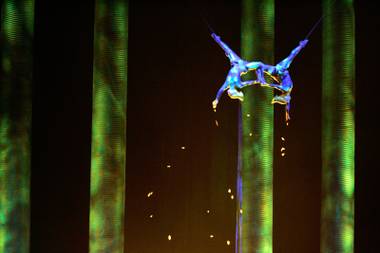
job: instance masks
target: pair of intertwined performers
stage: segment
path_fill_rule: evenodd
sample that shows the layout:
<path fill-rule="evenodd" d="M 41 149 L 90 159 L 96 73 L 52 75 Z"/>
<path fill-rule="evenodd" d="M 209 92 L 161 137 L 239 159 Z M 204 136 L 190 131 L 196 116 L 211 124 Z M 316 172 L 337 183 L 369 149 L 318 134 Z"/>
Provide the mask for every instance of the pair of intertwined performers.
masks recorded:
<path fill-rule="evenodd" d="M 286 120 L 290 119 L 289 115 L 291 95 L 293 84 L 288 69 L 291 63 L 295 57 L 308 42 L 307 39 L 300 41 L 299 45 L 290 53 L 290 55 L 276 65 L 270 65 L 257 61 L 248 62 L 242 59 L 221 40 L 219 36 L 212 32 L 211 36 L 220 46 L 224 51 L 226 55 L 229 59 L 231 64 L 231 68 L 224 83 L 218 91 L 215 99 L 212 104 L 215 112 L 221 96 L 226 89 L 230 98 L 243 101 L 244 95 L 241 89 L 247 86 L 258 84 L 263 87 L 268 87 L 276 89 L 280 91 L 280 95 L 273 96 L 272 104 L 277 103 L 286 106 Z M 242 81 L 241 76 L 248 73 L 250 71 L 255 71 L 257 79 L 256 80 Z"/>

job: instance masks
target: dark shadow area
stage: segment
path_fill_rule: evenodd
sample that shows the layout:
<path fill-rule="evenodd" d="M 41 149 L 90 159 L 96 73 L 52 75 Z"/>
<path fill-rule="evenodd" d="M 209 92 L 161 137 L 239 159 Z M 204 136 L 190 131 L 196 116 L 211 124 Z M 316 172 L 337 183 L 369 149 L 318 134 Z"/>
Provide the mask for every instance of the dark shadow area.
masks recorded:
<path fill-rule="evenodd" d="M 92 91 L 92 58 L 93 36 L 93 21 L 94 5 L 89 1 L 83 1 L 75 3 L 67 2 L 60 2 L 36 1 L 34 56 L 33 114 L 32 125 L 32 166 L 31 189 L 31 252 L 40 253 L 48 252 L 65 253 L 69 252 L 78 253 L 88 252 L 89 203 L 90 179 Z"/>
<path fill-rule="evenodd" d="M 307 252 L 320 253 L 320 245 L 321 167 L 321 111 L 322 53 L 321 48 L 322 44 L 321 37 L 322 26 L 320 24 L 310 36 L 308 44 L 293 61 L 289 69 L 294 85 L 292 92 L 291 109 L 289 127 L 285 123 L 285 114 L 283 106 L 275 105 L 275 138 L 274 157 L 275 161 L 274 172 L 274 227 L 273 234 L 274 252 Z M 319 1 L 310 1 L 299 4 L 292 2 L 276 1 L 276 14 L 275 57 L 277 62 L 288 56 L 293 48 L 299 44 L 322 15 L 321 5 Z M 285 157 L 281 156 L 281 148 L 285 148 Z"/>

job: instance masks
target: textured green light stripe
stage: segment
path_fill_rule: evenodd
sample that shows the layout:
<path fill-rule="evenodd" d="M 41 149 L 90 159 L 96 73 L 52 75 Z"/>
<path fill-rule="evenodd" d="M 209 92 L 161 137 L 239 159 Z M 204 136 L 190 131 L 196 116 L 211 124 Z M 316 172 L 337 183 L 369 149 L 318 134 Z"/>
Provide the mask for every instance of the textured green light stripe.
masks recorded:
<path fill-rule="evenodd" d="M 9 253 L 24 253 L 29 252 L 30 212 L 30 146 L 31 114 L 32 58 L 32 47 L 34 16 L 34 0 L 4 0 L 1 7 L 0 40 L 0 112 L 0 252 Z"/>
<path fill-rule="evenodd" d="M 332 1 L 324 0 L 323 7 L 325 18 L 323 29 L 323 78 L 322 101 L 323 105 L 322 128 L 322 157 L 323 161 L 322 172 L 322 207 L 321 242 L 321 253 L 349 253 L 354 251 L 354 163 L 355 141 L 355 122 L 354 118 L 355 102 L 355 54 L 354 13 L 352 1 L 344 0 L 337 0 L 333 6 Z"/>
<path fill-rule="evenodd" d="M 91 169 L 91 192 L 90 215 L 90 253 L 110 252 L 124 252 L 124 216 L 126 140 L 127 64 L 128 18 L 128 10 L 127 1 L 117 0 L 110 1 L 102 0 L 97 0 L 95 14 L 94 47 L 93 94 L 92 154 Z"/>
<path fill-rule="evenodd" d="M 239 156 L 240 162 L 238 177 L 241 182 L 241 195 L 238 206 L 243 210 L 243 214 L 237 213 L 242 216 L 238 221 L 237 252 L 241 253 L 250 253 L 254 252 L 267 253 L 272 252 L 273 191 L 272 183 L 273 165 L 273 106 L 271 103 L 273 96 L 273 90 L 257 87 L 251 87 L 245 90 L 245 97 L 241 107 L 241 135 Z M 273 64 L 274 58 L 274 0 L 243 0 L 242 5 L 242 58 L 249 60 L 262 61 L 269 64 Z"/>

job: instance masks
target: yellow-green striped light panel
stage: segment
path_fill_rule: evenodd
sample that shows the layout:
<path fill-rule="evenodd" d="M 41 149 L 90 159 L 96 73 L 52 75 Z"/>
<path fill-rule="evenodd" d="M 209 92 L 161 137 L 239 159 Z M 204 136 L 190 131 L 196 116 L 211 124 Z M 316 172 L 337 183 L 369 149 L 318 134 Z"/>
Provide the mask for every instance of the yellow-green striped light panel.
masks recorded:
<path fill-rule="evenodd" d="M 128 8 L 127 1 L 119 0 L 96 0 L 95 12 L 94 45 L 93 88 L 93 112 L 92 135 L 91 182 L 90 219 L 90 253 L 119 253 L 124 252 L 125 178 L 126 150 L 126 124 L 127 82 L 127 52 L 128 30 Z"/>
<path fill-rule="evenodd" d="M 241 107 L 240 123 L 239 157 L 238 180 L 237 184 L 238 192 L 236 252 L 241 253 L 272 253 L 273 196 L 272 178 L 273 170 L 273 124 L 274 118 L 272 101 L 273 95 L 273 90 L 259 87 L 251 87 L 244 91 L 245 97 Z M 269 64 L 273 64 L 274 58 L 274 0 L 242 0 L 242 31 L 241 52 L 242 58 L 250 61 L 259 60 Z"/>
<path fill-rule="evenodd" d="M 0 40 L 0 138 L 0 253 L 29 253 L 30 213 L 30 175 L 31 141 L 30 137 L 31 127 L 31 108 L 32 64 L 34 13 L 34 0 L 4 0 L 1 7 Z"/>
<path fill-rule="evenodd" d="M 321 253 L 352 253 L 354 249 L 354 166 L 355 140 L 355 53 L 354 12 L 352 0 L 323 0 L 323 10 L 325 17 L 323 27 L 323 74 L 322 97 L 322 182 Z"/>

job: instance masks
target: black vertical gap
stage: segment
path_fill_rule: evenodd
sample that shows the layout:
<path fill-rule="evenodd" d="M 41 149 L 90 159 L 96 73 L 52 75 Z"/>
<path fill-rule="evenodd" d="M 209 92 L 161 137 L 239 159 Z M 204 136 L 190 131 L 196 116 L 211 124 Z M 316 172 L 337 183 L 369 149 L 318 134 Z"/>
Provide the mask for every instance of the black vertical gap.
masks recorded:
<path fill-rule="evenodd" d="M 374 98 L 377 92 L 378 82 L 376 76 L 378 69 L 378 55 L 379 35 L 373 32 L 380 26 L 378 15 L 378 8 L 375 3 L 368 1 L 355 1 L 356 42 L 356 136 L 355 191 L 355 252 L 360 253 L 371 253 L 378 252 L 378 229 L 380 225 L 379 218 L 380 208 L 377 200 L 379 171 L 378 160 L 379 131 L 378 130 L 377 118 L 379 114 L 378 109 L 378 102 Z"/>
<path fill-rule="evenodd" d="M 126 251 L 135 252 L 169 252 L 197 253 L 208 252 L 233 252 L 233 245 L 227 245 L 227 239 L 233 244 L 235 215 L 235 205 L 227 193 L 228 187 L 234 189 L 236 161 L 237 124 L 236 126 L 237 101 L 231 101 L 225 94 L 220 110 L 215 114 L 212 110 L 211 104 L 216 92 L 226 77 L 229 66 L 228 59 L 211 37 L 200 15 L 201 11 L 205 12 L 210 23 L 231 46 L 239 53 L 240 27 L 239 8 L 234 1 L 215 2 L 189 1 L 185 3 L 165 1 L 158 3 L 140 1 L 131 3 L 130 8 L 128 108 L 126 195 Z M 151 188 L 155 192 L 151 200 L 146 197 Z M 214 118 L 219 118 L 220 128 L 215 127 Z M 235 19 L 226 19 L 232 12 Z M 218 164 L 213 167 L 212 155 Z M 167 237 L 170 232 L 173 240 L 168 241 Z M 153 219 L 148 218 L 150 213 L 154 215 Z M 210 233 L 216 237 L 210 238 Z"/>
<path fill-rule="evenodd" d="M 93 38 L 93 25 L 94 5 L 92 1 L 54 3 L 46 1 L 36 1 L 35 10 L 34 72 L 33 97 L 32 142 L 31 210 L 31 252 L 41 253 L 60 252 L 88 252 L 89 205 L 91 148 L 92 68 Z"/>
<path fill-rule="evenodd" d="M 274 147 L 274 223 L 273 236 L 274 252 L 292 252 L 296 253 L 307 252 L 319 253 L 320 243 L 320 216 L 321 158 L 321 70 L 321 24 L 310 37 L 308 45 L 296 56 L 289 69 L 294 85 L 292 95 L 289 127 L 285 123 L 285 114 L 283 106 L 275 104 Z M 275 28 L 275 58 L 277 63 L 288 56 L 292 49 L 296 47 L 309 31 L 322 14 L 320 1 L 315 0 L 301 3 L 294 1 L 276 1 L 275 10 L 276 21 Z M 283 146 L 285 151 L 281 152 Z M 283 158 L 282 153 L 286 153 Z M 281 137 L 285 138 L 284 142 Z"/>

